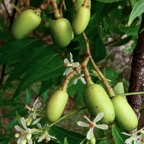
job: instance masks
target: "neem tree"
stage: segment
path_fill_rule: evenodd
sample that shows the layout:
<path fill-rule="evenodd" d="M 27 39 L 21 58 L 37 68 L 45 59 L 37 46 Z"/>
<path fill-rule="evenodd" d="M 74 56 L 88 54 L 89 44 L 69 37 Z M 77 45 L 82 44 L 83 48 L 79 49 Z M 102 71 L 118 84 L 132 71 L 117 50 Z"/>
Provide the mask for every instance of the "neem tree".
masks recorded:
<path fill-rule="evenodd" d="M 1 95 L 0 99 L 1 109 L 1 138 L 2 143 L 16 143 L 20 144 L 45 143 L 78 144 L 96 144 L 94 143 L 103 144 L 134 144 L 140 144 L 144 143 L 144 124 L 140 121 L 143 111 L 142 103 L 143 83 L 144 35 L 143 29 L 144 21 L 142 14 L 144 10 L 144 0 L 138 0 L 123 1 L 119 0 L 31 0 L 24 0 L 11 2 L 12 8 L 12 13 L 8 8 L 4 0 L 0 0 L 7 14 L 2 11 L 0 34 L 0 52 L 1 74 L 0 84 L 1 88 Z M 131 72 L 127 72 L 131 77 L 126 77 L 122 75 L 123 69 L 121 72 L 111 65 L 112 61 L 116 61 L 113 56 L 108 52 L 117 47 L 120 48 L 123 46 L 126 53 L 132 54 L 132 63 L 129 61 L 128 67 L 131 63 Z M 71 125 L 65 126 L 69 121 L 72 116 Z M 68 103 L 72 101 L 73 107 Z M 70 105 L 70 110 L 66 109 Z M 87 120 L 86 124 L 83 120 Z"/>

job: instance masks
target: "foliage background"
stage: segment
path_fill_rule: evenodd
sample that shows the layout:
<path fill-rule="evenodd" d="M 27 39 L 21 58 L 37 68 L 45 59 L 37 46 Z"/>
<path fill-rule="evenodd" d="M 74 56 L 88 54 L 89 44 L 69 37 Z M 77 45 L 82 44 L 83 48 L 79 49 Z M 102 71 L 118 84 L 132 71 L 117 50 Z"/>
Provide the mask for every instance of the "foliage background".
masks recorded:
<path fill-rule="evenodd" d="M 45 11 L 42 14 L 42 21 L 40 25 L 36 30 L 32 32 L 30 36 L 24 39 L 17 41 L 13 40 L 10 33 L 10 26 L 14 19 L 13 16 L 15 10 L 14 7 L 15 1 L 12 0 L 8 1 L 0 0 L 0 65 L 1 74 L 0 85 L 0 143 L 5 144 L 10 143 L 14 143 L 14 126 L 17 122 L 16 115 L 16 111 L 22 116 L 28 115 L 26 109 L 24 108 L 26 104 L 31 105 L 34 100 L 39 96 L 41 97 L 43 105 L 44 107 L 47 100 L 52 93 L 62 85 L 64 78 L 63 73 L 65 69 L 63 61 L 64 58 L 69 57 L 69 53 L 72 53 L 75 61 L 82 62 L 85 51 L 85 44 L 82 35 L 75 36 L 71 43 L 67 47 L 62 49 L 55 46 L 52 41 L 49 30 L 50 19 L 54 18 L 52 13 Z M 126 1 L 118 0 L 92 0 L 91 9 L 91 18 L 88 26 L 85 32 L 90 42 L 92 56 L 100 69 L 107 78 L 111 80 L 110 85 L 114 87 L 116 83 L 120 81 L 124 83 L 125 92 L 128 92 L 129 80 L 131 66 L 132 52 L 136 46 L 141 18 L 139 15 L 143 12 L 137 5 L 138 14 L 131 16 L 132 23 L 128 26 L 129 19 L 133 8 L 136 4 L 137 0 L 124 0 Z M 52 133 L 61 135 L 60 132 L 65 133 L 61 139 L 62 142 L 65 137 L 69 137 L 74 134 L 74 130 L 83 135 L 74 137 L 81 137 L 86 133 L 85 129 L 79 128 L 75 123 L 88 111 L 83 111 L 76 116 L 72 116 L 57 125 L 60 127 L 54 129 Z M 76 85 L 69 85 L 68 89 L 69 97 L 69 101 L 64 113 L 68 113 L 83 106 L 83 91 L 84 85 L 80 82 Z M 72 19 L 72 1 L 66 0 L 65 1 L 66 10 L 63 10 L 64 17 L 66 17 L 71 23 Z M 114 125 L 112 127 L 112 132 L 115 139 L 111 138 L 111 143 L 122 144 L 118 126 Z M 43 0 L 31 0 L 29 4 L 33 7 L 39 7 Z M 24 1 L 18 1 L 19 8 L 23 10 L 26 6 Z M 104 144 L 108 137 L 106 136 L 98 143 Z M 92 75 L 93 80 L 97 83 L 100 83 L 97 77 Z M 67 128 L 72 131 L 68 136 L 67 134 Z M 141 120 L 139 126 L 143 128 L 143 123 Z M 75 139 L 72 138 L 68 143 L 72 143 Z M 90 73 L 91 71 L 91 67 L 89 67 Z M 61 129 L 62 127 L 66 130 Z"/>

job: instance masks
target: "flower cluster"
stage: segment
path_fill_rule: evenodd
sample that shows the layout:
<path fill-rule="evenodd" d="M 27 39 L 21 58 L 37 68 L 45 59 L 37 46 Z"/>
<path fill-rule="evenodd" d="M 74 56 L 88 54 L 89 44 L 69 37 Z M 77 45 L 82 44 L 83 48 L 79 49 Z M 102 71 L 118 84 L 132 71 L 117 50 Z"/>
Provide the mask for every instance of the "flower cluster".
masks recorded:
<path fill-rule="evenodd" d="M 29 114 L 27 118 L 21 117 L 19 119 L 20 127 L 19 125 L 15 125 L 15 127 L 14 127 L 17 132 L 15 135 L 15 136 L 17 139 L 17 144 L 27 144 L 25 143 L 32 144 L 33 142 L 32 137 L 35 137 L 35 139 L 38 143 L 44 140 L 47 142 L 51 140 L 51 139 L 55 139 L 56 141 L 56 137 L 52 136 L 48 133 L 48 125 L 45 125 L 43 128 L 39 122 L 42 118 L 43 116 L 41 107 L 41 103 L 38 97 L 34 103 L 32 108 L 26 105 L 26 107 L 29 111 Z M 37 125 L 37 128 L 36 126 L 32 127 L 33 125 Z"/>
<path fill-rule="evenodd" d="M 85 114 L 84 117 L 89 123 L 90 124 L 84 123 L 86 122 L 78 121 L 77 124 L 78 126 L 87 127 L 89 127 L 90 128 L 88 132 L 87 133 L 86 137 L 89 141 L 92 137 L 94 132 L 94 128 L 98 128 L 104 130 L 108 129 L 108 125 L 104 124 L 97 124 L 97 122 L 98 122 L 104 117 L 104 113 L 100 112 L 102 113 L 100 113 L 95 117 L 93 121 L 91 121 Z"/>
<path fill-rule="evenodd" d="M 80 65 L 79 62 L 74 62 L 73 57 L 73 56 L 70 52 L 70 59 L 69 61 L 66 57 L 64 60 L 64 63 L 67 68 L 63 74 L 64 75 L 68 76 L 74 69 L 75 68 L 79 66 Z M 73 81 L 74 86 L 76 84 L 78 80 L 81 80 L 83 84 L 86 84 L 86 82 L 84 78 L 84 74 L 82 74 L 82 70 L 80 68 L 80 71 L 79 69 L 75 75 L 75 79 Z"/>
<path fill-rule="evenodd" d="M 133 144 L 131 143 L 136 144 L 143 144 L 144 142 L 144 130 L 142 129 L 138 130 L 138 131 L 131 134 L 124 132 L 121 133 L 130 137 L 126 139 L 125 142 L 127 144 Z"/>

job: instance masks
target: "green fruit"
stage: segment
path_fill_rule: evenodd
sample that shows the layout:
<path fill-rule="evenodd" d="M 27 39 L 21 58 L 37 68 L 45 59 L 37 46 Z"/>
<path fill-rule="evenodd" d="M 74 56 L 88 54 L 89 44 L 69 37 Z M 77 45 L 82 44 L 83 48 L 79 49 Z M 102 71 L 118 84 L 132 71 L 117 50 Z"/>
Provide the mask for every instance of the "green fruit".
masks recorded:
<path fill-rule="evenodd" d="M 89 22 L 90 18 L 90 8 L 83 6 L 81 6 L 76 13 L 72 22 L 72 28 L 74 32 L 74 34 L 78 35 L 82 33 L 86 28 Z"/>
<path fill-rule="evenodd" d="M 60 118 L 63 112 L 65 107 L 68 100 L 68 95 L 66 91 L 62 90 L 57 90 L 50 98 L 47 104 L 46 109 L 46 115 L 49 122 L 54 122 Z"/>
<path fill-rule="evenodd" d="M 92 137 L 89 141 L 89 144 L 96 144 L 96 139 L 94 135 L 94 133 Z"/>
<path fill-rule="evenodd" d="M 85 0 L 75 0 L 75 9 L 76 11 L 83 5 L 84 1 Z M 89 6 L 91 9 L 91 0 L 89 0 Z"/>
<path fill-rule="evenodd" d="M 114 106 L 115 110 L 116 118 L 115 118 L 118 123 L 119 123 L 122 128 L 129 131 L 130 130 L 132 130 L 136 128 L 138 124 L 138 119 L 135 113 L 127 101 L 123 96 L 117 95 L 119 96 L 116 96 L 112 98 L 112 102 Z"/>
<path fill-rule="evenodd" d="M 50 30 L 53 41 L 58 47 L 65 47 L 70 43 L 74 36 L 71 26 L 70 22 L 66 19 L 64 18 L 60 18 L 56 20 L 54 20 L 52 21 L 50 26 Z"/>
<path fill-rule="evenodd" d="M 30 9 L 28 9 L 24 11 L 17 16 L 12 25 L 11 29 L 11 33 L 14 39 L 19 40 L 24 38 L 29 35 L 32 31 L 38 27 L 41 21 L 40 12 L 40 10 L 38 9 L 34 10 Z"/>
<path fill-rule="evenodd" d="M 91 85 L 87 85 L 86 89 L 85 87 L 84 96 L 84 100 L 87 108 L 91 115 L 95 117 L 98 113 L 103 112 L 104 114 L 104 118 L 100 121 L 103 123 L 104 123 L 108 124 L 113 122 L 115 117 L 115 113 L 113 105 L 109 97 L 103 87 L 97 84 L 89 84 Z"/>

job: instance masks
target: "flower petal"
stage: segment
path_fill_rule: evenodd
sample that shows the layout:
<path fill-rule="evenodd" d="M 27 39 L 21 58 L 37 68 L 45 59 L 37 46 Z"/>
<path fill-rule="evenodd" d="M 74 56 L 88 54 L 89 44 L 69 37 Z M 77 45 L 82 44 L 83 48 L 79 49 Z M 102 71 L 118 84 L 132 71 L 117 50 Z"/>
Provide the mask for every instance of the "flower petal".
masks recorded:
<path fill-rule="evenodd" d="M 133 140 L 133 137 L 131 137 L 125 140 L 125 142 L 126 144 L 130 144 Z"/>
<path fill-rule="evenodd" d="M 22 125 L 24 129 L 27 129 L 26 122 L 24 117 L 23 116 L 20 120 Z"/>
<path fill-rule="evenodd" d="M 35 106 L 38 102 L 39 98 L 39 96 L 35 101 L 33 105 L 34 108 Z"/>
<path fill-rule="evenodd" d="M 76 85 L 78 80 L 78 78 L 76 78 L 73 80 L 73 84 Z"/>
<path fill-rule="evenodd" d="M 81 121 L 78 121 L 77 124 L 79 126 L 85 127 L 89 127 L 89 124 L 86 123 Z"/>
<path fill-rule="evenodd" d="M 41 119 L 42 118 L 38 118 L 31 124 L 33 125 L 37 124 Z"/>
<path fill-rule="evenodd" d="M 73 56 L 71 52 L 70 55 L 70 62 L 73 63 Z"/>
<path fill-rule="evenodd" d="M 93 134 L 93 128 L 90 128 L 87 134 L 86 138 L 89 140 L 92 138 Z"/>
<path fill-rule="evenodd" d="M 39 136 L 37 143 L 38 141 L 38 143 L 42 141 L 44 138 L 45 140 L 45 134 L 41 134 L 43 135 Z"/>
<path fill-rule="evenodd" d="M 24 131 L 24 129 L 17 125 L 16 124 L 14 128 L 18 131 L 20 132 L 23 131 Z"/>
<path fill-rule="evenodd" d="M 73 70 L 73 69 L 69 67 L 70 68 L 67 68 L 63 74 L 63 75 L 67 75 L 66 76 L 70 74 Z"/>
<path fill-rule="evenodd" d="M 86 82 L 84 78 L 82 77 L 80 78 L 83 84 L 86 84 Z"/>
<path fill-rule="evenodd" d="M 95 128 L 96 127 L 100 129 L 104 130 L 108 129 L 108 125 L 104 124 L 96 124 Z"/>
<path fill-rule="evenodd" d="M 28 144 L 32 144 L 32 139 L 29 139 L 28 142 Z"/>
<path fill-rule="evenodd" d="M 70 64 L 70 62 L 66 57 L 64 60 L 65 65 L 66 64 Z"/>
<path fill-rule="evenodd" d="M 131 136 L 131 134 L 124 132 L 120 132 L 123 134 L 129 136 Z"/>
<path fill-rule="evenodd" d="M 71 65 L 74 67 L 78 67 L 80 65 L 79 62 L 76 62 Z"/>
<path fill-rule="evenodd" d="M 104 117 L 104 113 L 102 112 L 100 113 L 98 113 L 98 114 L 95 118 L 93 122 L 95 122 L 95 123 L 99 121 Z"/>

